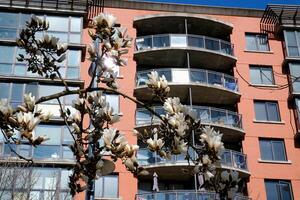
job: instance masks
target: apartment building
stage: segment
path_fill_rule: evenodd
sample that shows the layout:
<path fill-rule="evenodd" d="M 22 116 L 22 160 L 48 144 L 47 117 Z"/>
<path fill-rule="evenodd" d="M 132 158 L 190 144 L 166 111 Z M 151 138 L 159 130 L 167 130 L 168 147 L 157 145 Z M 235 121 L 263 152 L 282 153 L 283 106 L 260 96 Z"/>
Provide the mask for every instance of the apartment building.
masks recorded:
<path fill-rule="evenodd" d="M 263 10 L 154 3 L 132 1 L 106 0 L 104 11 L 115 15 L 122 26 L 126 27 L 129 35 L 135 39 L 135 44 L 126 56 L 128 60 L 128 67 L 120 67 L 118 79 L 120 90 L 145 102 L 151 101 L 152 97 L 146 86 L 147 74 L 154 70 L 165 76 L 169 83 L 171 90 L 170 96 L 178 96 L 183 104 L 189 105 L 197 111 L 199 118 L 204 125 L 209 125 L 223 133 L 223 140 L 226 149 L 221 160 L 221 165 L 217 170 L 236 170 L 243 182 L 243 188 L 234 199 L 271 200 L 281 200 L 300 199 L 300 182 L 299 137 L 299 84 L 300 50 L 300 21 L 299 6 L 270 6 Z M 100 11 L 100 1 L 34 1 L 0 0 L 0 98 L 8 98 L 14 106 L 22 101 L 22 93 L 29 92 L 41 96 L 59 91 L 63 88 L 58 81 L 49 81 L 26 72 L 24 64 L 15 60 L 20 51 L 15 45 L 15 38 L 27 19 L 33 14 L 50 21 L 49 34 L 59 37 L 62 42 L 68 43 L 68 56 L 61 69 L 71 87 L 82 87 L 89 78 L 87 71 L 90 63 L 85 60 L 85 45 L 90 42 L 86 26 L 90 18 Z M 151 173 L 147 176 L 133 177 L 119 161 L 115 172 L 96 181 L 95 186 L 95 199 L 151 200 L 212 199 L 218 198 L 214 192 L 199 190 L 199 178 L 192 173 L 193 166 L 189 165 L 181 155 L 173 156 L 171 160 L 165 160 L 147 150 L 145 144 L 140 143 L 132 133 L 133 128 L 140 130 L 153 127 L 157 121 L 149 112 L 122 98 L 107 94 L 108 99 L 122 118 L 117 126 L 127 137 L 130 143 L 136 143 L 141 146 L 137 156 L 140 163 Z M 21 144 L 14 148 L 23 155 L 34 158 L 39 175 L 39 185 L 33 188 L 31 193 L 38 196 L 37 199 L 47 199 L 50 192 L 57 199 L 63 199 L 68 190 L 66 185 L 68 173 L 67 167 L 73 164 L 71 152 L 68 148 L 70 140 L 61 121 L 55 119 L 49 124 L 44 124 L 37 128 L 36 134 L 48 134 L 51 139 L 36 149 Z M 0 152 L 3 158 L 14 156 L 2 141 Z M 41 108 L 55 110 L 58 105 L 54 102 L 49 102 Z M 155 101 L 153 107 L 159 113 L 163 113 L 162 105 Z M 66 98 L 62 100 L 66 107 L 70 106 L 72 98 Z M 159 191 L 153 191 L 153 179 L 157 179 Z M 56 189 L 49 188 L 49 180 L 56 180 Z M 76 195 L 76 199 L 84 199 L 84 193 Z"/>

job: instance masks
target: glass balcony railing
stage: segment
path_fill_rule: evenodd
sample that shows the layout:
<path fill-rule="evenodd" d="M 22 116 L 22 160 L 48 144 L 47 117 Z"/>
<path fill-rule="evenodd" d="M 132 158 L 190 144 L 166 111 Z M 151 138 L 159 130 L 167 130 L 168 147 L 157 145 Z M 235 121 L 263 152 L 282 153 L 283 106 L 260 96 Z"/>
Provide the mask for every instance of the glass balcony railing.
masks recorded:
<path fill-rule="evenodd" d="M 156 152 L 152 152 L 150 151 L 146 148 L 142 148 L 138 150 L 137 154 L 137 158 L 140 165 L 147 166 L 153 165 L 168 164 L 173 164 L 188 163 L 183 154 L 177 155 L 173 155 L 172 154 L 171 159 L 165 159 L 159 156 Z M 240 152 L 235 151 L 231 150 L 225 150 L 222 155 L 221 158 L 221 162 L 222 166 L 224 166 L 231 167 L 238 170 L 244 170 L 248 171 L 247 164 L 246 155 L 245 155 Z M 195 158 L 196 156 L 195 152 L 191 150 L 190 155 Z"/>
<path fill-rule="evenodd" d="M 192 190 L 176 190 L 172 191 L 167 191 L 153 192 L 138 194 L 137 193 L 136 198 L 135 200 L 204 200 L 219 199 L 218 195 L 216 193 L 212 192 L 203 192 Z"/>
<path fill-rule="evenodd" d="M 186 84 L 201 84 L 213 86 L 218 87 L 234 92 L 238 92 L 237 79 L 231 76 L 225 74 L 207 70 L 197 69 L 174 68 L 164 68 L 162 69 L 157 69 L 153 70 L 141 71 L 137 72 L 136 82 L 136 86 L 141 86 L 146 85 L 146 81 L 148 80 L 148 76 L 147 75 L 153 71 L 157 71 L 158 75 L 160 76 L 164 75 L 166 77 L 167 81 L 171 83 Z"/>
<path fill-rule="evenodd" d="M 219 195 L 214 192 L 205 191 L 185 190 L 165 190 L 167 191 L 151 192 L 137 194 L 135 200 L 220 200 Z M 245 196 L 238 195 L 233 198 L 233 200 L 249 200 L 251 199 Z"/>
<path fill-rule="evenodd" d="M 193 106 L 193 109 L 195 109 L 198 115 L 198 119 L 200 119 L 201 123 L 213 125 L 218 125 L 225 126 L 231 128 L 243 129 L 242 128 L 242 117 L 240 114 L 230 111 L 227 110 L 210 107 L 200 106 Z M 147 109 L 137 109 L 136 114 L 136 126 L 141 126 L 150 125 L 150 124 L 159 122 L 159 118 L 153 116 Z M 152 108 L 159 114 L 164 114 L 164 110 L 162 106 L 157 106 Z"/>
<path fill-rule="evenodd" d="M 233 56 L 233 46 L 234 45 L 229 42 L 222 40 L 205 36 L 199 35 L 172 34 L 164 34 L 160 35 L 153 35 L 140 37 L 136 38 L 136 49 L 137 51 L 148 50 L 158 48 L 187 48 L 185 47 L 204 49 L 219 52 L 228 55 Z"/>

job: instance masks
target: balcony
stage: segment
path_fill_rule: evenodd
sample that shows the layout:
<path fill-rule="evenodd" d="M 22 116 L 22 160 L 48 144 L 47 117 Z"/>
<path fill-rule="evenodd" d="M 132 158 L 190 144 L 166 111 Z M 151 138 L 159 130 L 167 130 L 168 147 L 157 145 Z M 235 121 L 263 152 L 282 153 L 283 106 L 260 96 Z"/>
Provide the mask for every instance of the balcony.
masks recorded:
<path fill-rule="evenodd" d="M 136 97 L 141 100 L 148 100 L 152 99 L 152 93 L 146 85 L 146 80 L 148 80 L 148 74 L 152 71 L 157 71 L 160 76 L 164 75 L 168 81 L 169 85 L 171 89 L 170 96 L 174 96 L 178 97 L 183 101 L 188 101 L 189 93 L 189 88 L 191 88 L 192 100 L 195 103 L 202 103 L 225 104 L 234 104 L 240 99 L 240 94 L 238 90 L 237 79 L 231 76 L 225 74 L 207 70 L 197 69 L 171 68 L 157 69 L 137 72 L 136 87 L 134 93 Z"/>
<path fill-rule="evenodd" d="M 153 192 L 149 192 L 145 193 L 137 194 L 135 200 L 210 200 L 215 199 L 213 200 L 218 200 L 220 199 L 218 195 L 214 192 L 205 191 L 185 190 L 164 190 L 166 191 Z M 237 195 L 232 199 L 235 200 L 250 200 L 250 198 L 244 196 L 238 195 Z"/>
<path fill-rule="evenodd" d="M 170 33 L 186 33 L 200 35 L 204 35 L 218 38 L 227 40 L 232 32 L 233 25 L 229 23 L 213 18 L 204 16 L 178 12 L 177 13 L 173 12 L 174 13 L 162 13 L 135 17 L 133 25 L 136 28 L 138 36 L 153 35 L 157 34 Z"/>
<path fill-rule="evenodd" d="M 233 54 L 233 45 L 229 42 L 222 40 L 205 36 L 197 35 L 175 34 L 164 34 L 160 35 L 153 35 L 141 37 L 136 38 L 136 51 L 134 55 L 135 59 L 139 65 L 149 65 L 172 66 L 183 66 L 186 64 L 187 56 L 187 51 L 189 54 L 189 62 L 190 66 L 204 66 L 210 69 L 223 71 L 231 69 L 236 62 L 236 59 Z"/>
<path fill-rule="evenodd" d="M 184 168 L 187 172 L 191 172 L 193 169 L 193 164 L 188 162 L 185 158 L 185 155 L 172 155 L 171 159 L 169 160 L 160 157 L 156 152 L 152 152 L 145 148 L 140 148 L 137 154 L 137 158 L 140 165 L 145 167 L 151 174 L 155 171 L 159 176 L 160 178 L 169 179 L 174 179 L 178 178 L 179 180 L 187 178 L 190 176 L 190 173 L 184 174 L 182 169 Z M 240 177 L 248 177 L 250 174 L 247 167 L 247 160 L 246 156 L 240 152 L 235 151 L 231 150 L 225 150 L 221 158 L 221 168 L 224 169 L 236 170 L 240 173 Z M 191 151 L 190 154 L 193 158 L 196 156 L 195 152 Z M 174 174 L 182 174 L 178 177 L 174 177 Z"/>
<path fill-rule="evenodd" d="M 245 133 L 242 128 L 242 117 L 240 114 L 230 111 L 211 107 L 197 106 L 193 106 L 193 109 L 195 109 L 198 115 L 198 119 L 200 119 L 202 124 L 211 126 L 223 133 L 223 141 L 235 141 L 237 142 L 243 139 Z M 150 128 L 154 125 L 157 125 L 159 123 L 159 119 L 155 117 L 152 117 L 152 114 L 148 110 L 144 109 L 137 109 L 136 114 L 136 129 Z M 152 108 L 159 114 L 164 114 L 164 110 L 162 106 L 157 106 Z"/>

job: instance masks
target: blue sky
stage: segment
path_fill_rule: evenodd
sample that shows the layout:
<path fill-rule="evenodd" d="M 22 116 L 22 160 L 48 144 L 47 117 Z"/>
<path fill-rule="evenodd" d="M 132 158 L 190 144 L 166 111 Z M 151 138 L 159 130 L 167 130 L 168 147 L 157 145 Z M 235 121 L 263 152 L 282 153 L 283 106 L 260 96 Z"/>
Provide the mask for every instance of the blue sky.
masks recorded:
<path fill-rule="evenodd" d="M 263 9 L 265 8 L 267 4 L 287 4 L 300 5 L 300 0 L 141 0 L 139 1 L 159 2 L 164 2 L 179 3 L 186 4 L 203 5 L 222 6 L 228 7 L 232 7 L 251 8 Z"/>

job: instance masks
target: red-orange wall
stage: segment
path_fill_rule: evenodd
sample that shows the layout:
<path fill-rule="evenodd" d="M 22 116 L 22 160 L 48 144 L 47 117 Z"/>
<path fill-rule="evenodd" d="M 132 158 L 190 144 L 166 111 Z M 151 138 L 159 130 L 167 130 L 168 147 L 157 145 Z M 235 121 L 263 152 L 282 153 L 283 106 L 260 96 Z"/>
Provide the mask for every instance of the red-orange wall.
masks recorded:
<path fill-rule="evenodd" d="M 243 115 L 243 127 L 246 134 L 243 143 L 243 149 L 248 159 L 248 165 L 251 175 L 248 185 L 249 196 L 254 200 L 262 200 L 266 199 L 264 179 L 284 179 L 291 180 L 292 184 L 294 199 L 300 199 L 300 191 L 296 189 L 300 188 L 300 156 L 300 150 L 294 147 L 294 138 L 295 130 L 294 117 L 292 111 L 288 109 L 287 101 L 289 93 L 288 89 L 279 90 L 275 88 L 258 89 L 250 86 L 238 76 L 237 71 L 249 82 L 249 64 L 273 65 L 273 71 L 282 74 L 283 50 L 282 51 L 281 41 L 270 40 L 271 53 L 260 53 L 246 52 L 245 36 L 245 32 L 260 32 L 260 18 L 241 17 L 233 16 L 223 16 L 211 15 L 211 17 L 233 24 L 233 32 L 231 36 L 231 41 L 235 47 L 235 55 L 238 60 L 235 68 L 234 73 L 238 80 L 241 96 L 240 103 L 238 103 L 238 112 Z M 284 138 L 288 160 L 290 160 L 292 164 L 271 164 L 259 163 L 260 154 L 258 137 L 263 137 Z M 268 100 L 274 100 L 279 102 L 280 115 L 283 123 L 279 124 L 254 123 L 255 115 L 254 110 L 253 99 Z M 130 143 L 136 143 L 136 139 L 132 133 L 135 122 L 135 104 L 125 99 L 120 98 L 120 110 L 123 114 L 121 122 L 118 124 L 118 128 L 127 135 Z M 128 34 L 134 38 L 136 34 L 133 24 L 134 17 L 162 12 L 158 11 L 135 10 L 125 9 L 105 8 L 105 11 L 113 14 L 117 17 L 120 24 L 128 29 Z M 124 167 L 121 163 L 117 163 L 117 170 L 119 173 L 119 196 L 126 200 L 133 200 L 134 196 L 137 192 L 137 181 Z M 121 77 L 119 80 L 120 90 L 132 96 L 134 87 L 135 80 L 136 65 L 133 59 L 133 53 L 134 47 L 132 47 L 127 57 L 129 61 L 127 67 L 121 67 L 120 72 Z M 287 84 L 286 75 L 279 76 L 275 76 L 275 84 L 280 85 Z M 90 63 L 86 62 L 82 71 L 83 78 L 87 78 L 86 71 Z M 87 29 L 84 32 L 84 43 L 89 43 Z"/>

